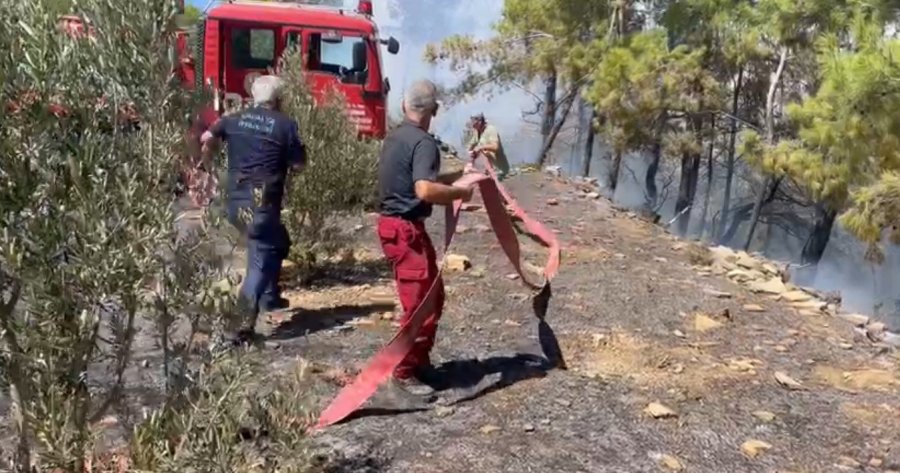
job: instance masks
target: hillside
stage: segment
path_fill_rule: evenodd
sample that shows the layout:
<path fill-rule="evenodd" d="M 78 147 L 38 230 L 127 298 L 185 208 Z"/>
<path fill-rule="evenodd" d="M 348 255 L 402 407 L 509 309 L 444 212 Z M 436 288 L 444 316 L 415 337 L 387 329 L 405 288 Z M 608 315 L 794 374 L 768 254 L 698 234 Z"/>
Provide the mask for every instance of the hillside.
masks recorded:
<path fill-rule="evenodd" d="M 426 411 L 407 412 L 380 393 L 358 418 L 327 430 L 316 441 L 361 457 L 351 471 L 433 472 L 624 472 L 682 471 L 695 472 L 769 472 L 900 471 L 900 358 L 879 331 L 884 327 L 869 323 L 869 335 L 853 325 L 867 321 L 844 314 L 785 285 L 777 294 L 752 293 L 754 265 L 773 282 L 779 269 L 762 262 L 742 265 L 736 256 L 704 252 L 605 200 L 547 174 L 526 173 L 511 179 L 508 187 L 530 213 L 558 231 L 564 250 L 562 271 L 554 284 L 548 320 L 561 346 L 568 370 L 551 369 L 542 357 L 527 291 L 509 275 L 512 271 L 489 230 L 485 212 L 465 212 L 454 253 L 469 258 L 472 268 L 447 275 L 448 299 L 434 358 L 447 372 L 445 402 Z M 313 365 L 316 406 L 323 407 L 344 381 L 388 339 L 395 325 L 393 289 L 370 229 L 373 215 L 354 223 L 360 243 L 354 254 L 356 268 L 314 288 L 289 293 L 296 312 L 273 321 L 270 349 L 260 353 L 271 371 L 286 371 L 297 366 L 298 357 Z M 539 266 L 544 256 L 540 247 L 523 237 L 525 259 Z M 431 221 L 436 242 L 443 222 L 438 216 Z"/>

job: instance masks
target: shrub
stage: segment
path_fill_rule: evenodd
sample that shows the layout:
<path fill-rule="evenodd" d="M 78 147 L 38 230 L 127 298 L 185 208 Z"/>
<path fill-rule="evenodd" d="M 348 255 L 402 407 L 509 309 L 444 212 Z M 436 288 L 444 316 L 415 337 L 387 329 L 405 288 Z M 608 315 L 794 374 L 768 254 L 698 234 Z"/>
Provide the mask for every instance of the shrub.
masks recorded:
<path fill-rule="evenodd" d="M 171 191 L 183 145 L 182 138 L 193 100 L 172 77 L 173 2 L 166 0 L 83 0 L 77 13 L 90 20 L 92 36 L 69 36 L 57 30 L 56 1 L 0 2 L 0 332 L 3 338 L 0 371 L 11 398 L 15 442 L 11 468 L 15 471 L 87 471 L 95 441 L 94 423 L 121 404 L 136 331 L 143 326 L 158 329 L 164 354 L 163 368 L 172 394 L 186 390 L 172 381 L 186 380 L 187 357 L 201 323 L 228 311 L 230 294 L 213 284 L 224 277 L 209 251 L 209 235 L 206 230 L 180 237 L 175 224 L 175 204 Z M 173 329 L 179 322 L 191 327 L 187 338 L 174 338 Z"/>
<path fill-rule="evenodd" d="M 289 258 L 298 265 L 302 277 L 311 277 L 324 259 L 336 254 L 348 244 L 346 229 L 341 227 L 341 217 L 372 207 L 377 195 L 376 172 L 379 143 L 373 140 L 359 139 L 355 127 L 348 121 L 345 103 L 339 94 L 330 94 L 317 106 L 300 67 L 301 55 L 292 52 L 283 60 L 282 75 L 287 85 L 283 110 L 298 121 L 307 152 L 307 166 L 303 172 L 292 177 L 288 185 L 284 213 L 284 220 L 292 239 L 292 246 Z"/>

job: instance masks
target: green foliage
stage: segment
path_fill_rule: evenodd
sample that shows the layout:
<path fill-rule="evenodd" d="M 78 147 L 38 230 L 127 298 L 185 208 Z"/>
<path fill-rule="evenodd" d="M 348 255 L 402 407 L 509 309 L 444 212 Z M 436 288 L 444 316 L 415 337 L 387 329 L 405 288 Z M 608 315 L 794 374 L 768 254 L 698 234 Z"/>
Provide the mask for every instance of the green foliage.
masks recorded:
<path fill-rule="evenodd" d="M 114 404 L 121 391 L 122 375 L 130 360 L 130 348 L 140 313 L 150 307 L 145 292 L 160 270 L 159 251 L 174 233 L 171 185 L 189 99 L 172 78 L 170 26 L 175 13 L 170 1 L 79 1 L 79 10 L 90 18 L 94 33 L 90 38 L 67 36 L 56 29 L 57 6 L 36 2 L 4 2 L 0 10 L 0 61 L 3 113 L 0 117 L 0 249 L 0 292 L 5 300 L 0 315 L 4 349 L 11 356 L 4 370 L 16 405 L 19 442 L 16 461 L 19 468 L 35 459 L 41 465 L 78 471 L 92 440 L 87 426 Z M 92 377 L 105 369 L 111 374 L 102 390 L 89 388 L 99 382 Z M 54 104 L 65 108 L 61 114 L 52 114 Z"/>
<path fill-rule="evenodd" d="M 439 43 L 426 46 L 425 60 L 432 63 L 445 63 L 461 75 L 461 84 L 448 92 L 451 98 L 461 98 L 490 88 L 501 91 L 513 86 L 527 85 L 536 78 L 551 74 L 560 74 L 564 80 L 579 82 L 588 71 L 591 62 L 584 44 L 597 36 L 605 33 L 605 28 L 598 32 L 598 26 L 608 22 L 609 9 L 606 2 L 589 2 L 570 0 L 509 0 L 504 3 L 503 17 L 495 27 L 496 37 L 485 40 L 478 40 L 470 36 L 451 36 Z"/>
<path fill-rule="evenodd" d="M 301 363 L 288 373 L 272 373 L 259 380 L 260 373 L 267 372 L 265 367 L 247 358 L 226 358 L 199 373 L 197 382 L 185 401 L 170 404 L 153 413 L 137 426 L 129 446 L 131 468 L 141 471 L 167 472 L 200 471 L 255 471 L 314 472 L 317 465 L 309 449 L 305 432 L 314 420 L 307 395 L 310 385 L 307 364 Z"/>
<path fill-rule="evenodd" d="M 199 8 L 192 5 L 185 5 L 184 13 L 178 15 L 176 20 L 179 27 L 188 27 L 193 25 L 197 23 L 202 17 L 202 13 Z"/>
<path fill-rule="evenodd" d="M 618 45 L 607 49 L 592 76 L 592 84 L 586 93 L 586 97 L 604 118 L 604 131 L 611 143 L 617 150 L 622 151 L 648 146 L 660 137 L 660 123 L 665 113 L 700 113 L 703 104 L 715 103 L 719 86 L 711 75 L 702 68 L 703 49 L 691 51 L 684 47 L 669 50 L 665 32 L 661 30 L 652 30 L 628 37 Z M 672 148 L 698 147 L 693 137 L 672 136 Z"/>
<path fill-rule="evenodd" d="M 338 93 L 327 96 L 317 105 L 306 83 L 300 66 L 301 60 L 299 53 L 292 53 L 285 58 L 282 73 L 288 85 L 283 105 L 285 112 L 298 120 L 307 152 L 307 165 L 301 173 L 292 177 L 288 185 L 283 218 L 293 241 L 290 257 L 299 267 L 303 276 L 308 277 L 317 269 L 322 260 L 339 252 L 348 243 L 341 225 L 341 216 L 360 211 L 373 203 L 376 196 L 376 171 L 379 142 L 359 138 L 354 125 L 348 120 L 346 104 Z"/>
<path fill-rule="evenodd" d="M 890 232 L 889 236 L 892 244 L 900 244 L 900 225 L 896 222 L 900 221 L 900 173 L 893 171 L 883 173 L 874 183 L 858 189 L 853 193 L 851 207 L 841 218 L 841 223 L 869 246 L 868 259 L 877 262 L 882 262 L 884 258 L 883 253 L 879 246 L 886 230 Z"/>

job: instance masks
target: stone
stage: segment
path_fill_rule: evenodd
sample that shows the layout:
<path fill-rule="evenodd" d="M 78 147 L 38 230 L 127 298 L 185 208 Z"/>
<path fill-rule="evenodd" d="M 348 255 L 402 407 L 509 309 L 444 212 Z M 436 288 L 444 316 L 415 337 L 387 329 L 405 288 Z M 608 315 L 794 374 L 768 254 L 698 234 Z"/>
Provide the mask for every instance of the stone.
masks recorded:
<path fill-rule="evenodd" d="M 782 294 L 782 297 L 785 301 L 793 303 L 798 302 L 805 302 L 811 300 L 812 296 L 805 292 L 800 290 L 796 290 L 792 291 L 789 291 Z"/>
<path fill-rule="evenodd" d="M 535 431 L 535 427 L 534 425 L 529 423 L 530 424 L 524 424 L 523 429 L 526 432 L 533 432 Z"/>
<path fill-rule="evenodd" d="M 679 472 L 684 471 L 684 467 L 681 461 L 677 458 L 669 454 L 665 454 L 660 457 L 659 461 L 661 465 L 671 471 Z"/>
<path fill-rule="evenodd" d="M 597 192 L 590 192 L 586 194 L 585 193 L 585 197 L 589 199 L 595 200 L 600 198 L 601 196 L 602 195 Z"/>
<path fill-rule="evenodd" d="M 851 457 L 847 456 L 840 456 L 837 461 L 837 464 L 840 466 L 849 468 L 854 469 L 859 469 L 863 466 L 861 463 Z"/>
<path fill-rule="evenodd" d="M 735 262 L 738 266 L 746 269 L 758 271 L 762 270 L 762 264 L 756 259 L 751 256 L 745 252 L 741 251 L 736 254 L 737 258 Z"/>
<path fill-rule="evenodd" d="M 775 379 L 779 384 L 788 389 L 793 390 L 803 390 L 803 385 L 788 375 L 780 371 L 776 371 L 774 375 Z"/>
<path fill-rule="evenodd" d="M 544 168 L 544 172 L 551 176 L 555 177 L 559 177 L 562 175 L 562 171 L 560 166 L 553 165 L 555 166 L 548 166 Z"/>
<path fill-rule="evenodd" d="M 703 292 L 708 295 L 712 296 L 716 298 L 725 299 L 731 298 L 733 294 L 726 292 L 720 291 L 713 289 L 706 288 Z"/>
<path fill-rule="evenodd" d="M 553 198 L 546 200 L 546 204 L 550 206 L 555 206 L 559 205 L 559 200 L 554 198 Z"/>
<path fill-rule="evenodd" d="M 791 307 L 802 310 L 808 310 L 821 312 L 826 308 L 827 304 L 823 301 L 812 299 L 806 301 L 798 302 L 791 303 Z"/>
<path fill-rule="evenodd" d="M 479 429 L 481 433 L 486 435 L 494 433 L 503 430 L 498 426 L 490 424 L 488 424 L 483 426 Z"/>
<path fill-rule="evenodd" d="M 739 269 L 734 269 L 726 273 L 726 277 L 737 282 L 741 283 L 745 283 L 749 281 L 755 280 L 764 279 L 764 275 L 758 271 L 752 270 L 741 269 L 737 268 Z"/>
<path fill-rule="evenodd" d="M 764 453 L 772 448 L 772 445 L 766 442 L 759 440 L 751 439 L 744 442 L 741 446 L 741 450 L 744 455 L 750 458 L 755 458 Z"/>
<path fill-rule="evenodd" d="M 108 415 L 103 417 L 99 422 L 98 420 L 98 425 L 108 428 L 112 427 L 119 424 L 119 421 L 117 417 L 110 415 Z"/>
<path fill-rule="evenodd" d="M 451 406 L 439 406 L 435 408 L 434 412 L 437 417 L 442 418 L 448 417 L 456 412 L 455 407 Z"/>
<path fill-rule="evenodd" d="M 887 330 L 886 325 L 881 322 L 872 322 L 870 321 L 866 327 L 866 331 L 868 335 L 875 336 L 879 336 L 884 334 Z"/>
<path fill-rule="evenodd" d="M 453 254 L 448 254 L 445 258 L 445 266 L 447 270 L 452 271 L 461 272 L 470 269 L 472 265 L 468 257 L 463 255 Z"/>
<path fill-rule="evenodd" d="M 670 418 L 677 417 L 677 413 L 668 407 L 660 403 L 656 402 L 652 402 L 644 409 L 644 413 L 656 419 L 665 418 Z"/>
<path fill-rule="evenodd" d="M 755 304 L 746 304 L 742 307 L 744 311 L 756 313 L 760 313 L 765 312 L 765 310 L 762 306 Z"/>
<path fill-rule="evenodd" d="M 838 318 L 840 318 L 853 324 L 857 326 L 864 326 L 868 324 L 871 319 L 867 316 L 862 314 L 848 314 L 842 313 L 838 314 Z"/>
<path fill-rule="evenodd" d="M 773 277 L 765 281 L 753 281 L 747 286 L 752 292 L 760 293 L 778 295 L 782 294 L 788 290 L 785 284 L 778 278 Z"/>
<path fill-rule="evenodd" d="M 759 420 L 766 423 L 771 423 L 776 419 L 776 415 L 772 412 L 761 410 L 757 410 L 759 411 L 754 411 L 752 415 Z"/>
<path fill-rule="evenodd" d="M 702 314 L 696 314 L 694 320 L 694 329 L 699 332 L 704 332 L 712 330 L 719 328 L 724 324 L 706 315 Z"/>
<path fill-rule="evenodd" d="M 681 331 L 676 329 L 672 332 L 674 336 L 678 337 L 679 338 L 686 338 L 686 335 Z"/>

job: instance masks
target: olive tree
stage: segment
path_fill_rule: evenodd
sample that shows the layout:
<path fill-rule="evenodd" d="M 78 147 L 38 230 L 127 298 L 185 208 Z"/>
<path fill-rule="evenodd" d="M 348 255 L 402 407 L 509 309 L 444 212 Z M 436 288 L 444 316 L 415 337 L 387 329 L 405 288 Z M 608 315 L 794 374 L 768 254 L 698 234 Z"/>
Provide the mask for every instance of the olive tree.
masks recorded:
<path fill-rule="evenodd" d="M 303 75 L 300 53 L 291 52 L 285 57 L 281 68 L 286 84 L 284 111 L 298 121 L 307 153 L 307 164 L 303 172 L 292 177 L 288 185 L 285 203 L 285 223 L 293 241 L 290 257 L 298 266 L 304 276 L 319 268 L 323 256 L 332 256 L 348 243 L 338 217 L 362 210 L 372 204 L 376 195 L 376 171 L 379 142 L 360 137 L 348 117 L 344 100 L 336 93 L 326 95 L 317 103 Z"/>
<path fill-rule="evenodd" d="M 167 0 L 87 0 L 75 2 L 75 11 L 87 27 L 67 33 L 58 29 L 56 1 L 4 2 L 0 6 L 0 231 L 0 329 L 3 345 L 3 372 L 12 402 L 17 443 L 13 457 L 16 471 L 29 471 L 33 467 L 82 472 L 93 438 L 90 428 L 117 400 L 130 359 L 132 340 L 144 314 L 158 314 L 161 306 L 177 299 L 159 297 L 172 252 L 181 240 L 175 238 L 173 184 L 191 100 L 172 75 L 175 4 Z"/>

